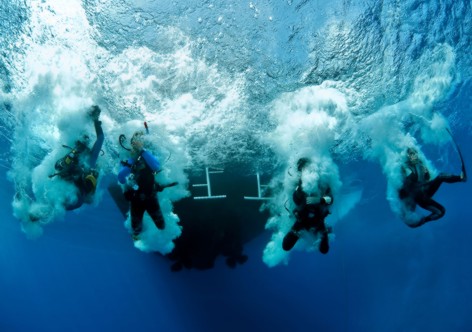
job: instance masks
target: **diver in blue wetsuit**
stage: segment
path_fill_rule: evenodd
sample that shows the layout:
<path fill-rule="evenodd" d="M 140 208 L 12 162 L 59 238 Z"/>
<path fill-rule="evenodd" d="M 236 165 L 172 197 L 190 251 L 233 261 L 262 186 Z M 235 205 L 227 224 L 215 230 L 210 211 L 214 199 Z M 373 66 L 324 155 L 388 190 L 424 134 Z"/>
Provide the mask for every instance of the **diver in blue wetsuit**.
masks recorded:
<path fill-rule="evenodd" d="M 427 222 L 437 220 L 441 218 L 445 215 L 446 209 L 432 198 L 439 188 L 442 183 L 448 183 L 465 182 L 467 178 L 464 165 L 462 167 L 462 171 L 460 175 L 454 175 L 441 173 L 433 179 L 431 179 L 430 172 L 419 158 L 417 150 L 413 148 L 407 148 L 407 159 L 402 168 L 402 173 L 404 178 L 402 187 L 399 191 L 399 197 L 405 204 L 409 211 L 414 211 L 417 205 L 432 213 L 423 217 L 415 223 L 409 223 L 408 226 L 413 227 L 419 227 Z"/>
<path fill-rule="evenodd" d="M 74 183 L 78 190 L 76 202 L 70 203 L 66 203 L 65 210 L 73 210 L 78 208 L 85 203 L 91 203 L 96 189 L 97 181 L 99 174 L 97 170 L 95 169 L 98 157 L 104 141 L 104 135 L 99 118 L 101 111 L 97 105 L 93 105 L 90 109 L 88 114 L 93 121 L 96 134 L 96 140 L 92 148 L 88 148 L 86 140 L 89 138 L 85 137 L 84 141 L 77 141 L 75 147 L 65 156 L 57 161 L 55 165 L 56 172 L 49 177 L 58 176 L 67 181 Z"/>
<path fill-rule="evenodd" d="M 310 231 L 321 237 L 319 246 L 319 250 L 322 254 L 326 254 L 329 250 L 329 246 L 328 235 L 330 231 L 325 222 L 325 218 L 330 214 L 329 207 L 333 202 L 333 198 L 330 187 L 326 185 L 319 188 L 319 192 L 317 196 L 309 196 L 302 188 L 301 178 L 292 196 L 293 201 L 296 207 L 293 211 L 296 220 L 290 231 L 286 234 L 283 240 L 282 246 L 285 251 L 291 250 L 295 245 L 299 239 L 301 230 Z M 308 158 L 302 158 L 298 160 L 297 167 L 298 172 L 301 173 L 304 167 L 310 162 Z"/>
<path fill-rule="evenodd" d="M 144 149 L 143 144 L 142 132 L 136 132 L 131 139 L 132 152 L 131 150 L 132 157 L 122 163 L 118 175 L 119 182 L 126 185 L 126 189 L 124 193 L 125 197 L 130 203 L 130 209 L 131 223 L 133 234 L 133 239 L 137 240 L 142 230 L 142 220 L 145 211 L 147 211 L 158 229 L 163 230 L 165 227 L 165 222 L 161 210 L 157 196 L 157 191 L 162 191 L 163 187 L 159 186 L 155 181 L 154 175 L 161 169 L 159 161 L 148 151 Z"/>

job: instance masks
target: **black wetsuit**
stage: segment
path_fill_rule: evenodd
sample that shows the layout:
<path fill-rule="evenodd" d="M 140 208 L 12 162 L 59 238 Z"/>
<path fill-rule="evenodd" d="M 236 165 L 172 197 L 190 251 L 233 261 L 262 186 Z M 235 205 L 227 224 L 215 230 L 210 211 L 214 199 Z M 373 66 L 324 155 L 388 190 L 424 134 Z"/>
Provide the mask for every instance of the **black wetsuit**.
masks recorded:
<path fill-rule="evenodd" d="M 454 175 L 441 173 L 431 181 L 429 172 L 421 162 L 415 163 L 417 164 L 407 163 L 404 168 L 404 172 L 410 171 L 410 174 L 406 175 L 403 186 L 399 193 L 400 198 L 404 200 L 410 210 L 414 211 L 416 205 L 417 205 L 426 210 L 431 212 L 431 214 L 422 218 L 415 224 L 410 224 L 411 227 L 417 227 L 422 225 L 427 222 L 439 219 L 444 216 L 446 209 L 432 198 L 439 188 L 442 183 L 454 183 L 463 181 L 459 175 Z"/>
<path fill-rule="evenodd" d="M 125 198 L 130 201 L 130 208 L 131 224 L 134 235 L 138 235 L 142 230 L 142 221 L 144 213 L 147 211 L 158 229 L 162 230 L 165 226 L 165 222 L 161 210 L 157 196 L 158 186 L 156 187 L 154 175 L 160 165 L 155 157 L 151 155 L 148 151 L 144 151 L 136 160 L 131 159 L 121 168 L 119 175 L 119 179 L 121 183 L 125 183 L 125 178 L 130 172 L 136 184 L 135 188 L 129 188 L 125 193 Z M 148 162 L 153 164 L 153 169 L 148 164 Z"/>
<path fill-rule="evenodd" d="M 321 241 L 319 247 L 321 253 L 326 254 L 329 250 L 328 233 L 329 233 L 324 220 L 329 213 L 329 206 L 332 202 L 332 197 L 330 188 L 327 188 L 324 193 L 323 197 L 329 196 L 331 202 L 326 203 L 322 197 L 320 201 L 314 204 L 307 204 L 307 199 L 308 195 L 301 189 L 301 180 L 293 194 L 293 202 L 295 203 L 296 207 L 293 212 L 296 218 L 295 223 L 290 231 L 283 239 L 283 249 L 287 251 L 291 250 L 299 239 L 299 232 L 302 230 L 307 230 L 314 229 L 314 233 L 321 235 Z"/>

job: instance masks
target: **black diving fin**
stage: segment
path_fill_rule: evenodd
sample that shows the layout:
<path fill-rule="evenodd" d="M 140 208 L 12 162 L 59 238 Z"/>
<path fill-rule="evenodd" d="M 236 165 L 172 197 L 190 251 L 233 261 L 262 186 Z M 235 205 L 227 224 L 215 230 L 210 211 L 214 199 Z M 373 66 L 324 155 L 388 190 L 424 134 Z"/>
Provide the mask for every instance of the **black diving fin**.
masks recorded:
<path fill-rule="evenodd" d="M 109 191 L 110 195 L 117 206 L 124 218 L 127 218 L 127 214 L 129 210 L 129 201 L 125 199 L 122 187 L 117 183 L 111 183 L 108 188 L 108 193 Z"/>
<path fill-rule="evenodd" d="M 451 137 L 452 141 L 459 156 L 461 163 L 461 175 L 463 175 L 463 182 L 466 182 L 467 180 L 467 176 L 465 164 L 461 151 L 450 130 L 448 129 L 446 129 Z"/>

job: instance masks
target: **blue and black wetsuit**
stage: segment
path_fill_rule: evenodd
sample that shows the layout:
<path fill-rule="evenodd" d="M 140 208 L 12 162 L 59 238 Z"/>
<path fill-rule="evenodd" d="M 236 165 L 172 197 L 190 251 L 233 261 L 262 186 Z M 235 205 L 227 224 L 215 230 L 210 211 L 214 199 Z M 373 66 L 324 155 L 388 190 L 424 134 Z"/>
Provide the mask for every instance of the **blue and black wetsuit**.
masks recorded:
<path fill-rule="evenodd" d="M 165 223 L 158 200 L 154 174 L 160 170 L 160 163 L 150 152 L 143 150 L 138 158 L 131 158 L 122 164 L 118 174 L 119 183 L 126 184 L 128 176 L 133 178 L 134 184 L 127 189 L 125 196 L 130 202 L 130 208 L 131 224 L 134 235 L 138 235 L 142 230 L 142 218 L 146 210 L 154 222 L 157 228 L 161 230 L 165 228 Z"/>
<path fill-rule="evenodd" d="M 56 173 L 63 179 L 74 183 L 78 190 L 77 199 L 74 203 L 65 204 L 65 210 L 73 210 L 78 208 L 85 203 L 90 203 L 92 197 L 95 192 L 97 180 L 99 175 L 95 168 L 100 151 L 101 151 L 104 140 L 104 135 L 101 123 L 98 119 L 94 121 L 95 132 L 97 137 L 92 149 L 87 148 L 85 144 L 78 142 L 77 146 L 64 158 L 56 164 L 56 169 L 60 169 L 59 173 Z"/>

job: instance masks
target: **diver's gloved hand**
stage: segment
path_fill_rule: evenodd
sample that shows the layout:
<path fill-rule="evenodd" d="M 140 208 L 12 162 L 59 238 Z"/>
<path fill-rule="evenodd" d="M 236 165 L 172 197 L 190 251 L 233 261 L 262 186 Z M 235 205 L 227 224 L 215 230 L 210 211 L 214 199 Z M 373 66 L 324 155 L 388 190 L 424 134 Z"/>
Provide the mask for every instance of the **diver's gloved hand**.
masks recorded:
<path fill-rule="evenodd" d="M 309 205 L 324 204 L 328 205 L 332 204 L 332 199 L 331 197 L 326 195 L 320 198 L 318 197 L 320 196 L 310 196 L 306 197 L 306 204 Z"/>
<path fill-rule="evenodd" d="M 332 203 L 332 197 L 330 196 L 323 196 L 320 200 L 320 202 L 327 205 L 331 205 Z"/>
<path fill-rule="evenodd" d="M 88 113 L 91 119 L 95 121 L 98 121 L 101 111 L 100 107 L 98 105 L 94 105 L 90 107 L 90 109 Z"/>

